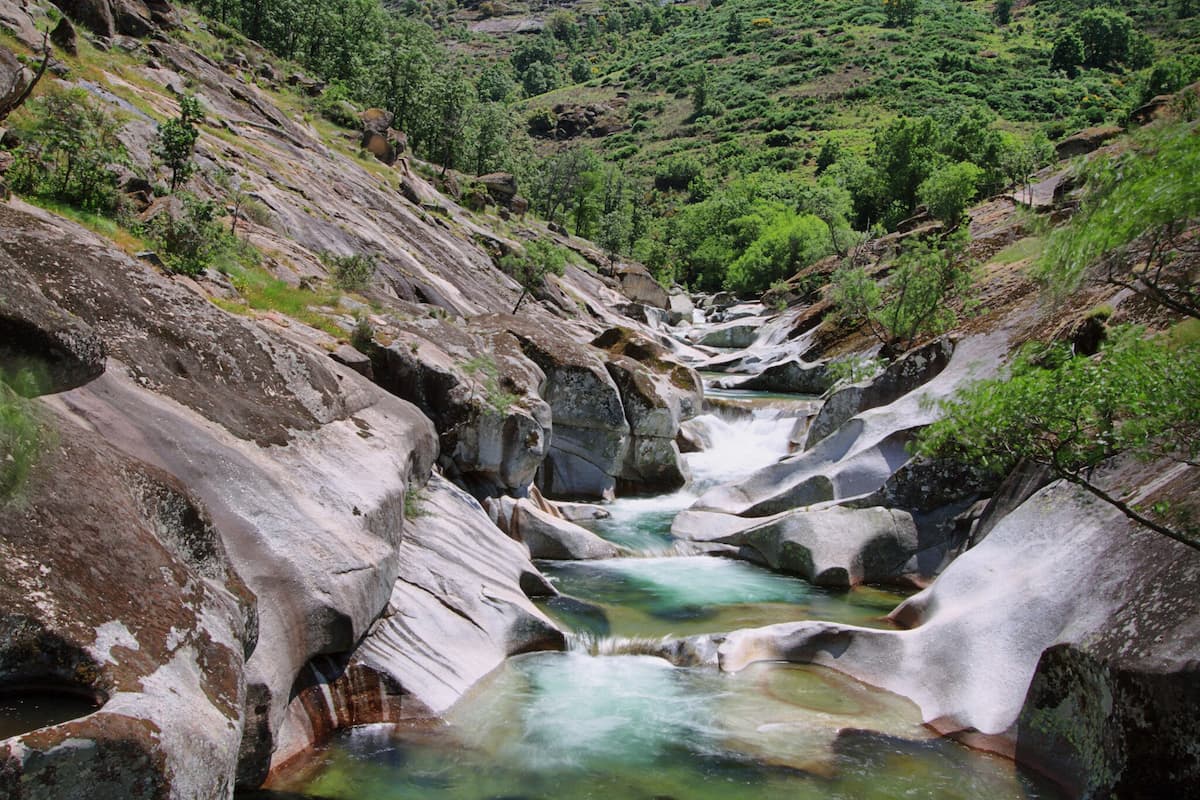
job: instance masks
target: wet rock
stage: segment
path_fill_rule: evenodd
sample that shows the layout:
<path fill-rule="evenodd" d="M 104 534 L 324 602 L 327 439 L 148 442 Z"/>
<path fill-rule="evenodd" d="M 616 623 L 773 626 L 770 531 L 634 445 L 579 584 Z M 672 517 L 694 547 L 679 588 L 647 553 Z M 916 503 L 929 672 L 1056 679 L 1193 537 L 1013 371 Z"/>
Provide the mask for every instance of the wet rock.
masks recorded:
<path fill-rule="evenodd" d="M 502 330 L 474 330 L 436 320 L 414 323 L 409 330 L 386 347 L 373 350 L 373 369 L 380 386 L 414 404 L 434 422 L 441 442 L 440 461 L 446 471 L 482 496 L 509 492 L 522 493 L 531 485 L 551 442 L 552 408 L 537 395 L 546 378 L 543 372 L 524 355 L 517 340 Z"/>
<path fill-rule="evenodd" d="M 933 728 L 1017 757 L 1047 771 L 1077 795 L 1171 796 L 1197 779 L 1196 719 L 1200 718 L 1200 696 L 1196 693 L 1195 658 L 1200 638 L 1200 553 L 1132 523 L 1112 507 L 1067 484 L 1057 482 L 1038 491 L 995 525 L 986 539 L 954 560 L 929 588 L 903 603 L 892 615 L 905 631 L 876 631 L 822 622 L 787 624 L 731 633 L 719 648 L 722 668 L 735 670 L 754 660 L 782 659 L 823 664 L 913 699 Z M 1187 485 L 1177 467 L 1131 465 L 1104 479 L 1120 486 Z"/>
<path fill-rule="evenodd" d="M 501 497 L 487 500 L 485 505 L 490 516 L 500 529 L 514 539 L 527 545 L 531 558 L 559 560 L 580 560 L 613 558 L 621 555 L 623 550 L 589 531 L 561 517 L 550 503 L 546 502 L 534 489 L 528 498 Z"/>
<path fill-rule="evenodd" d="M 835 507 L 821 510 L 790 512 L 768 522 L 716 540 L 753 551 L 746 555 L 777 570 L 797 575 L 816 585 L 846 587 L 872 582 L 880 582 L 900 574 L 908 560 L 919 548 L 917 530 L 912 518 L 907 512 L 884 508 L 848 509 Z"/>
<path fill-rule="evenodd" d="M 825 363 L 810 363 L 794 357 L 769 365 L 757 374 L 746 378 L 726 378 L 717 383 L 723 388 L 799 394 L 819 395 L 829 388 L 833 380 Z"/>
<path fill-rule="evenodd" d="M 384 721 L 443 713 L 471 686 L 502 663 L 510 654 L 565 647 L 564 635 L 529 601 L 521 587 L 526 575 L 539 575 L 522 546 L 499 531 L 472 497 L 435 474 L 420 494 L 418 515 L 412 519 L 399 548 L 399 571 L 385 611 L 350 657 L 347 673 L 370 671 L 385 677 L 398 695 L 385 708 Z M 300 708 L 293 708 L 293 716 L 309 719 Z M 324 711 L 337 719 L 337 708 Z"/>

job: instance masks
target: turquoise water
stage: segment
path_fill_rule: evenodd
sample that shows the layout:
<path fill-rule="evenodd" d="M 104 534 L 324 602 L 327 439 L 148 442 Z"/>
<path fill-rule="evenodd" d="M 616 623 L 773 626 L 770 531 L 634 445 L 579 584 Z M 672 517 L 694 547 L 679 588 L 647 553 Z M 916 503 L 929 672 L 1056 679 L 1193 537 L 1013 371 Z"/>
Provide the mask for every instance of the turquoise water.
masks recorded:
<path fill-rule="evenodd" d="M 273 789 L 338 800 L 625 800 L 893 800 L 898 797 L 943 800 L 1039 800 L 1059 797 L 1051 786 L 1017 769 L 1012 762 L 937 737 L 922 724 L 919 710 L 907 700 L 822 667 L 762 662 L 733 675 L 702 667 L 679 667 L 646 655 L 590 655 L 577 648 L 567 653 L 539 653 L 512 658 L 456 704 L 443 723 L 422 727 L 369 726 L 340 733 L 306 764 L 274 781 Z M 707 556 L 676 556 L 669 523 L 704 488 L 721 478 L 739 478 L 785 453 L 791 420 L 771 412 L 754 419 L 713 423 L 714 449 L 689 458 L 695 480 L 688 489 L 663 497 L 624 499 L 610 505 L 612 519 L 592 526 L 600 534 L 645 556 L 585 562 L 544 562 L 539 565 L 565 596 L 541 603 L 544 610 L 582 637 L 616 642 L 708 633 L 809 618 L 879 626 L 903 595 L 871 586 L 837 593 L 742 562 Z"/>
<path fill-rule="evenodd" d="M 584 800 L 617 798 L 631 800 L 695 800 L 839 798 L 866 800 L 907 797 L 969 800 L 1056 797 L 1051 789 L 1016 771 L 1011 763 L 930 735 L 909 702 L 821 668 L 792 665 L 759 665 L 732 676 L 705 669 L 682 669 L 646 655 L 594 657 L 573 653 L 529 655 L 512 659 L 453 710 L 445 726 L 429 730 L 400 730 L 379 726 L 343 732 L 306 769 L 279 782 L 277 787 L 318 797 L 372 800 Z M 873 734 L 855 730 L 870 725 Z"/>
<path fill-rule="evenodd" d="M 848 591 L 836 591 L 814 586 L 798 578 L 775 573 L 748 563 L 706 556 L 631 558 L 581 562 L 544 562 L 539 565 L 561 593 L 591 604 L 603 612 L 604 625 L 598 627 L 576 616 L 555 613 L 560 604 L 551 601 L 542 605 L 550 615 L 569 625 L 596 635 L 634 637 L 686 636 L 734 630 L 808 618 L 816 618 L 875 627 L 891 627 L 885 617 L 906 595 L 873 587 L 861 587 Z"/>

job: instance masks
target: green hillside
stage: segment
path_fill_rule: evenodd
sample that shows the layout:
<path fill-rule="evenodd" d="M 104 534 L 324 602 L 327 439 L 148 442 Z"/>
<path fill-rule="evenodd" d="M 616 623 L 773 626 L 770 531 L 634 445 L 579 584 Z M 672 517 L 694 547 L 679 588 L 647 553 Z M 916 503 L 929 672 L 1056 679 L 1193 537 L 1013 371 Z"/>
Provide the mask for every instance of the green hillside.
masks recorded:
<path fill-rule="evenodd" d="M 827 254 L 844 251 L 872 231 L 891 230 L 923 204 L 950 218 L 965 204 L 1019 183 L 1051 157 L 1051 143 L 1083 127 L 1124 121 L 1145 100 L 1200 78 L 1200 19 L 1192 0 L 1100 5 L 1063 0 L 1026 4 L 1020 2 L 727 0 L 678 3 L 637 0 L 520 3 L 405 0 L 385 8 L 373 0 L 242 3 L 202 0 L 197 7 L 332 82 L 316 105 L 328 118 L 353 128 L 356 108 L 371 105 L 389 109 L 419 156 L 467 174 L 511 170 L 535 213 L 620 255 L 645 262 L 661 280 L 700 289 L 759 292 Z"/>

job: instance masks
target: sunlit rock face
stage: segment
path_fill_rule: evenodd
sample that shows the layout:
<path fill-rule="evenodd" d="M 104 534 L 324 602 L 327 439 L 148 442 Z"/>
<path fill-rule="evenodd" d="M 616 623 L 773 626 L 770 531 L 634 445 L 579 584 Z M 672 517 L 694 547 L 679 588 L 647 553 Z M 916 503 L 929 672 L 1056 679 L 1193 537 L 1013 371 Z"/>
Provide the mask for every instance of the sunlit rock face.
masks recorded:
<path fill-rule="evenodd" d="M 225 313 L 190 290 L 70 223 L 35 211 L 23 211 L 0 207 L 7 236 L 0 246 L 44 290 L 53 285 L 56 305 L 94 330 L 111 356 L 104 375 L 49 402 L 63 419 L 84 426 L 128 455 L 171 473 L 205 507 L 233 567 L 257 599 L 258 637 L 244 669 L 231 671 L 231 680 L 246 682 L 244 710 L 236 713 L 240 747 L 238 783 L 257 785 L 268 772 L 296 676 L 315 655 L 350 650 L 386 606 L 398 573 L 404 499 L 410 476 L 427 474 L 435 454 L 434 428 L 417 410 L 317 351 L 271 328 Z"/>
<path fill-rule="evenodd" d="M 256 647 L 256 600 L 233 568 L 211 519 L 195 497 L 171 475 L 125 456 L 95 434 L 39 406 L 46 445 L 18 500 L 0 507 L 0 688 L 10 700 L 30 691 L 87 698 L 75 713 L 37 721 L 4 720 L 12 736 L 0 742 L 0 795 L 17 800 L 57 797 L 190 797 L 223 800 L 232 791 L 244 717 L 244 659 Z"/>
<path fill-rule="evenodd" d="M 1174 791 L 1196 780 L 1194 714 L 1179 709 L 1195 709 L 1194 654 L 1200 645 L 1200 558 L 1194 550 L 1133 524 L 1115 509 L 1066 484 L 1053 484 L 1037 492 L 996 524 L 983 542 L 955 559 L 930 588 L 903 603 L 891 616 L 911 630 L 886 632 L 820 622 L 786 624 L 732 633 L 720 647 L 720 666 L 735 671 L 754 661 L 780 659 L 828 665 L 916 700 L 927 722 L 942 730 L 1005 751 L 1044 769 L 1084 792 L 1107 791 L 1155 776 L 1151 784 Z"/>

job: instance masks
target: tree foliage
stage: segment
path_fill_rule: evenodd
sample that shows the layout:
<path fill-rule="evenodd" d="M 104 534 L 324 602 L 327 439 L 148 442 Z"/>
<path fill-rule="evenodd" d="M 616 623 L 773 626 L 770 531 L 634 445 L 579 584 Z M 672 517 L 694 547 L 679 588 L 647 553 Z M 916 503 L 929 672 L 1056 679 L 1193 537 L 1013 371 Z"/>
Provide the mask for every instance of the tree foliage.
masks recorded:
<path fill-rule="evenodd" d="M 1113 336 L 1112 343 L 1097 357 L 1073 356 L 1065 345 L 1026 349 L 1014 361 L 1007 377 L 979 382 L 943 404 L 943 417 L 920 434 L 917 449 L 923 455 L 955 458 L 1003 475 L 1023 460 L 1047 467 L 1053 475 L 1082 487 L 1144 525 L 1196 548 L 1200 543 L 1126 503 L 1121 497 L 1097 486 L 1092 472 L 1107 459 L 1127 451 L 1145 459 L 1172 458 L 1195 465 L 1200 449 L 1200 346 L 1193 344 L 1175 350 L 1143 337 L 1140 330 L 1128 329 Z"/>
<path fill-rule="evenodd" d="M 522 291 L 511 313 L 516 314 L 526 297 L 541 290 L 548 275 L 563 275 L 567 261 L 566 253 L 559 247 L 550 242 L 534 240 L 526 243 L 524 253 L 511 253 L 500 259 L 500 267 L 520 284 Z"/>
<path fill-rule="evenodd" d="M 940 167 L 921 183 L 918 189 L 918 196 L 921 202 L 925 204 L 933 217 L 950 225 L 958 225 L 970 201 L 976 197 L 978 186 L 983 177 L 983 170 L 969 162 L 958 162 Z"/>
<path fill-rule="evenodd" d="M 1190 123 L 1143 131 L 1134 146 L 1118 157 L 1092 160 L 1081 172 L 1086 191 L 1080 208 L 1069 224 L 1054 231 L 1034 274 L 1060 298 L 1078 287 L 1085 280 L 1099 280 L 1132 290 L 1178 313 L 1200 318 L 1200 246 L 1186 231 L 1200 215 L 1200 193 L 1196 192 L 1195 176 L 1200 174 L 1200 138 Z"/>
<path fill-rule="evenodd" d="M 832 284 L 831 299 L 839 316 L 846 321 L 865 324 L 871 332 L 891 353 L 898 354 L 907 351 L 921 335 L 937 335 L 951 328 L 959 320 L 955 305 L 968 308 L 972 305 L 973 265 L 965 256 L 966 232 L 916 241 L 904 249 L 889 276 L 881 281 L 875 281 L 860 267 L 846 267 L 835 273 Z"/>
<path fill-rule="evenodd" d="M 195 145 L 199 137 L 199 129 L 195 126 L 203 120 L 204 114 L 199 100 L 193 95 L 180 96 L 180 114 L 159 126 L 153 154 L 170 170 L 170 191 L 173 193 L 191 177 L 195 170 L 193 156 Z"/>
<path fill-rule="evenodd" d="M 113 216 L 117 211 L 120 201 L 115 172 L 109 168 L 129 161 L 125 149 L 118 136 L 121 124 L 86 90 L 53 88 L 24 105 L 12 119 L 22 145 L 16 163 L 8 173 L 13 189 L 49 197 L 90 212 Z"/>

